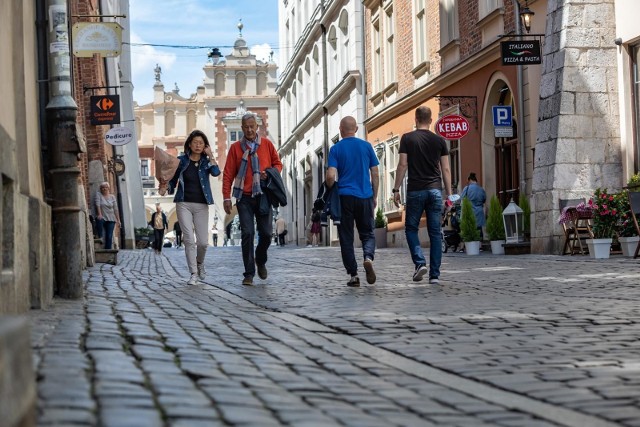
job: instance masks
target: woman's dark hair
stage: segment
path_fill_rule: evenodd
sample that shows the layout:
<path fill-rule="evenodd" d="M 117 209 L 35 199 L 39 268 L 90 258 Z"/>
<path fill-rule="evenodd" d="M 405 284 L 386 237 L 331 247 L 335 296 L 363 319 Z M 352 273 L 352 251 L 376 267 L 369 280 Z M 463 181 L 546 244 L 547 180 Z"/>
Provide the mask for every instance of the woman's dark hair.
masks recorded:
<path fill-rule="evenodd" d="M 472 180 L 477 182 L 477 180 L 475 172 L 471 172 L 468 177 L 468 180 Z"/>
<path fill-rule="evenodd" d="M 190 155 L 190 144 L 194 138 L 198 136 L 202 138 L 205 144 L 205 148 L 210 146 L 207 136 L 202 131 L 198 130 L 193 130 L 187 138 L 184 145 L 184 153 L 188 155 L 189 153 Z"/>

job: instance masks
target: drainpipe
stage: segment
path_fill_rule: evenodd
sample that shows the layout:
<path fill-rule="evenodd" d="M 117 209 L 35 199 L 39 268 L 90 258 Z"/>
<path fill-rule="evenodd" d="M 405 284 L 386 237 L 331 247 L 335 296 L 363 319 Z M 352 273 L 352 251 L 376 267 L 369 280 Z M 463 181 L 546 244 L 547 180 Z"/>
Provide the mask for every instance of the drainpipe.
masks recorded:
<path fill-rule="evenodd" d="M 517 68 L 518 104 L 518 137 L 520 148 L 520 162 L 519 166 L 520 184 L 520 189 L 519 193 L 526 195 L 526 156 L 524 108 L 523 69 L 522 65 L 518 63 Z M 515 23 L 516 31 L 519 40 L 522 40 L 521 34 L 520 7 L 518 0 L 513 0 L 514 4 Z"/>
<path fill-rule="evenodd" d="M 64 298 L 76 299 L 82 296 L 83 287 L 82 276 L 81 247 L 84 243 L 80 229 L 81 213 L 79 202 L 78 179 L 81 171 L 78 166 L 79 154 L 87 151 L 83 141 L 79 138 L 76 127 L 77 106 L 71 94 L 70 51 L 68 28 L 68 6 L 66 0 L 47 0 L 49 22 L 48 29 L 50 100 L 46 108 L 49 126 L 48 131 L 50 144 L 50 169 L 52 196 L 51 200 L 54 241 L 54 255 L 55 277 L 58 294 Z"/>
<path fill-rule="evenodd" d="M 43 169 L 43 187 L 47 194 L 50 190 L 50 186 L 48 174 L 49 164 L 48 154 L 49 150 L 46 114 L 46 108 L 49 98 L 48 73 L 48 58 L 47 54 L 48 50 L 47 35 L 48 36 L 46 11 L 47 9 L 45 0 L 36 0 L 36 29 L 37 51 L 37 60 L 38 68 L 37 72 L 38 94 L 38 107 L 40 122 L 40 132 L 41 158 Z M 48 193 L 45 199 L 49 199 Z"/>
<path fill-rule="evenodd" d="M 322 74 L 322 99 L 324 105 L 328 95 L 328 78 L 327 73 L 328 69 L 327 64 L 327 30 L 325 24 L 320 24 L 322 32 L 321 38 L 322 50 L 322 65 L 323 69 Z M 326 167 L 329 155 L 329 116 L 328 109 L 323 105 L 323 162 L 325 162 L 325 166 L 322 171 L 326 173 Z M 322 10 L 321 19 L 323 19 L 326 12 L 325 0 L 321 4 Z M 325 244 L 329 243 L 326 240 L 328 239 L 330 244 L 331 236 L 331 229 L 325 235 Z M 324 177 L 318 177 L 320 179 L 324 180 Z"/>

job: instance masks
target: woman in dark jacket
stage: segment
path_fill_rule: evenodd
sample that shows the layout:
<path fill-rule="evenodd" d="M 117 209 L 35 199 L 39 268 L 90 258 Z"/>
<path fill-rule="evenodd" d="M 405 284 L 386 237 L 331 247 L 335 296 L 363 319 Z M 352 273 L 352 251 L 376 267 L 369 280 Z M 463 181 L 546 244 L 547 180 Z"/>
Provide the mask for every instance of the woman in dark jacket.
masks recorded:
<path fill-rule="evenodd" d="M 220 175 L 220 170 L 215 160 L 206 136 L 201 130 L 194 130 L 188 137 L 184 145 L 184 155 L 179 156 L 180 163 L 172 179 L 168 182 L 161 182 L 159 191 L 162 196 L 168 188 L 169 194 L 175 193 L 174 199 L 178 220 L 182 228 L 186 259 L 191 275 L 187 284 L 194 285 L 205 278 L 204 260 L 208 244 L 208 233 L 209 205 L 214 203 L 212 195 L 209 177 Z"/>

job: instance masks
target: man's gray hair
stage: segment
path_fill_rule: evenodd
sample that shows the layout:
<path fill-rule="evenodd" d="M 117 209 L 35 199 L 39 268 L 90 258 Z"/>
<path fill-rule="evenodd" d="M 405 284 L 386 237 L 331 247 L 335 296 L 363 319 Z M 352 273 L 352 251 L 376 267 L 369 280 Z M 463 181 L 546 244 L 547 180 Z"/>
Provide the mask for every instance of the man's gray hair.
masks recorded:
<path fill-rule="evenodd" d="M 242 117 L 241 122 L 244 124 L 246 120 L 253 119 L 257 121 L 257 116 L 256 114 L 251 112 L 246 112 Z"/>

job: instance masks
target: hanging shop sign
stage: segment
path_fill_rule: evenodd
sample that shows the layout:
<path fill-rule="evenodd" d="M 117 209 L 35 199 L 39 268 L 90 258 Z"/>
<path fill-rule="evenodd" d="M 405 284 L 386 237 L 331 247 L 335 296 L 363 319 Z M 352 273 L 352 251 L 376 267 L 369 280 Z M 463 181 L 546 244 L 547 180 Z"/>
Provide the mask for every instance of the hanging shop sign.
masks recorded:
<path fill-rule="evenodd" d="M 105 95 L 101 96 L 90 96 L 90 119 L 92 125 L 105 125 L 120 124 L 120 118 L 119 95 Z"/>
<path fill-rule="evenodd" d="M 436 133 L 448 140 L 455 140 L 464 137 L 468 132 L 470 128 L 467 119 L 460 115 L 452 114 L 441 117 L 436 123 L 435 126 Z"/>
<path fill-rule="evenodd" d="M 125 145 L 129 143 L 133 140 L 133 131 L 126 127 L 114 127 L 109 130 L 105 135 L 105 141 L 111 145 L 118 146 Z"/>
<path fill-rule="evenodd" d="M 77 57 L 90 57 L 98 53 L 104 57 L 114 57 L 120 55 L 122 43 L 122 28 L 118 23 L 106 22 L 99 23 L 88 22 L 74 24 L 72 31 L 73 54 Z"/>
<path fill-rule="evenodd" d="M 540 46 L 540 40 L 524 40 L 522 41 L 515 41 L 501 42 L 502 64 L 505 65 L 524 65 L 541 64 L 542 62 Z"/>

